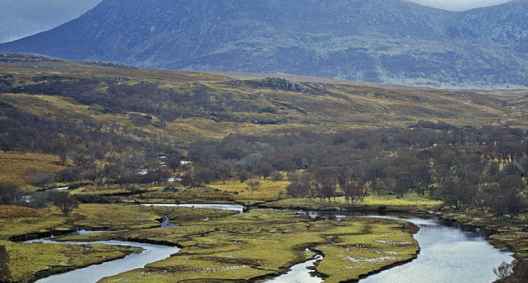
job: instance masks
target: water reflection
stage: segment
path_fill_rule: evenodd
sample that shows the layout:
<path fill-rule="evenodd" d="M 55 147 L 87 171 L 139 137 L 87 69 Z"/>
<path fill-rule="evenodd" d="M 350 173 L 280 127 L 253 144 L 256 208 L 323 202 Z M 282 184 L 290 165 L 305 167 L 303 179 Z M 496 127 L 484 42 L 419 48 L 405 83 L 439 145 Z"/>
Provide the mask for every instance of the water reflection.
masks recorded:
<path fill-rule="evenodd" d="M 478 233 L 466 232 L 456 227 L 445 226 L 434 220 L 415 218 L 405 219 L 419 226 L 421 230 L 414 236 L 420 245 L 421 251 L 417 259 L 409 263 L 377 274 L 360 281 L 360 283 L 451 283 L 455 282 L 472 283 L 483 283 L 496 281 L 497 277 L 492 271 L 503 262 L 511 263 L 513 258 L 511 253 L 498 250 L 489 244 L 484 237 Z M 393 217 L 381 217 L 385 218 L 396 219 Z"/>
<path fill-rule="evenodd" d="M 418 218 L 403 218 L 388 216 L 364 216 L 370 218 L 379 218 L 408 221 L 420 227 L 419 232 L 414 236 L 420 245 L 421 251 L 417 259 L 409 263 L 371 276 L 359 282 L 362 283 L 483 283 L 496 281 L 497 277 L 492 270 L 504 262 L 511 263 L 513 258 L 511 253 L 498 250 L 491 246 L 480 233 L 466 232 L 458 228 L 444 225 L 435 220 Z M 132 254 L 122 259 L 88 267 L 53 276 L 37 281 L 41 283 L 81 283 L 96 282 L 103 278 L 145 266 L 146 264 L 164 259 L 178 252 L 178 248 L 165 246 L 144 244 L 131 242 L 109 241 L 97 242 L 97 243 L 138 247 L 144 250 L 141 254 Z M 313 259 L 294 266 L 285 274 L 265 282 L 268 283 L 320 283 L 324 280 L 312 274 L 317 262 L 323 260 L 322 256 L 318 256 Z M 241 213 L 246 209 L 240 205 L 232 204 L 146 204 L 143 206 L 170 207 L 181 207 L 219 209 L 234 211 Z M 339 221 L 351 216 L 334 213 L 322 213 L 298 210 L 297 214 L 312 219 L 329 218 Z M 39 240 L 30 242 L 47 243 L 55 243 L 51 240 Z M 94 244 L 92 243 L 64 243 L 68 244 Z M 79 233 L 88 233 L 83 230 Z"/>
<path fill-rule="evenodd" d="M 290 270 L 286 273 L 273 279 L 265 281 L 265 283 L 318 283 L 325 282 L 321 278 L 312 274 L 315 268 L 315 264 L 323 259 L 322 255 L 317 255 L 316 257 L 310 260 L 300 264 L 298 264 L 290 268 Z"/>

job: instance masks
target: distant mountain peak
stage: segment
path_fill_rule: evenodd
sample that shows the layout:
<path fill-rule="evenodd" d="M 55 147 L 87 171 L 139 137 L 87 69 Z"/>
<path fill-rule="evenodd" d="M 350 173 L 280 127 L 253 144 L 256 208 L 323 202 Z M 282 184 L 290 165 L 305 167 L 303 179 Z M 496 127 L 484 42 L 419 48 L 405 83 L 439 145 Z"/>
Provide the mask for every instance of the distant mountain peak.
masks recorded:
<path fill-rule="evenodd" d="M 423 6 L 404 0 L 288 0 L 262 0 L 258 1 L 236 0 L 206 0 L 194 1 L 172 0 L 105 0 L 79 18 L 50 31 L 0 46 L 0 52 L 23 52 L 43 54 L 62 58 L 82 60 L 100 60 L 140 66 L 215 71 L 262 72 L 270 73 L 277 72 L 365 81 L 446 86 L 485 86 L 528 85 L 528 22 L 525 17 L 528 7 L 526 0 L 518 0 L 507 4 L 457 13 Z"/>

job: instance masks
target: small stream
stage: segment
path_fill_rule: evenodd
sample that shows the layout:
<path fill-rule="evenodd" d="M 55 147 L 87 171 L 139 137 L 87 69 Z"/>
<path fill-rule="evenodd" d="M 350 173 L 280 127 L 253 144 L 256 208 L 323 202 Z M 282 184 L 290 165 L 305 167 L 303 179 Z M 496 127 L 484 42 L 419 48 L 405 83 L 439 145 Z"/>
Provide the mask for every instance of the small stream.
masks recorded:
<path fill-rule="evenodd" d="M 125 246 L 141 248 L 143 252 L 131 254 L 123 258 L 89 266 L 64 273 L 50 276 L 36 281 L 38 283 L 94 283 L 104 278 L 112 276 L 135 269 L 145 267 L 147 264 L 163 260 L 179 252 L 180 248 L 161 245 L 147 244 L 135 242 L 119 241 L 112 240 L 110 241 L 83 242 L 57 242 L 51 239 L 42 239 L 25 242 L 28 243 L 53 243 L 58 244 L 81 245 L 104 244 L 114 246 Z"/>
<path fill-rule="evenodd" d="M 406 218 L 373 215 L 362 217 L 401 220 L 411 222 L 420 228 L 419 232 L 414 236 L 420 245 L 421 251 L 417 259 L 408 263 L 370 276 L 360 281 L 360 283 L 468 283 L 489 283 L 494 281 L 498 278 L 492 271 L 503 262 L 511 263 L 513 260 L 512 253 L 495 249 L 482 234 L 475 232 L 467 232 L 457 227 L 444 225 L 437 220 L 412 217 Z M 175 247 L 120 241 L 100 241 L 98 242 L 57 242 L 61 244 L 98 244 L 129 246 L 143 249 L 142 253 L 129 255 L 124 258 L 75 270 L 61 274 L 48 277 L 37 281 L 39 283 L 93 283 L 103 278 L 115 275 L 135 269 L 144 267 L 145 265 L 165 259 L 179 252 L 179 248 Z M 317 263 L 323 259 L 322 255 L 317 255 L 311 259 L 291 267 L 288 272 L 275 278 L 263 281 L 267 283 L 320 283 L 325 281 L 321 278 L 316 276 L 313 272 Z M 187 207 L 199 209 L 221 209 L 242 213 L 246 210 L 244 206 L 233 204 L 141 204 L 145 206 L 166 207 Z M 312 218 L 320 217 L 318 212 L 300 211 L 297 213 Z M 325 213 L 324 216 L 341 220 L 349 216 L 339 214 Z M 50 239 L 28 241 L 27 243 L 58 243 Z"/>
<path fill-rule="evenodd" d="M 141 204 L 142 206 L 151 207 L 178 207 L 185 208 L 206 209 L 214 209 L 230 211 L 234 211 L 239 213 L 243 213 L 245 211 L 245 207 L 243 205 L 235 204 Z"/>

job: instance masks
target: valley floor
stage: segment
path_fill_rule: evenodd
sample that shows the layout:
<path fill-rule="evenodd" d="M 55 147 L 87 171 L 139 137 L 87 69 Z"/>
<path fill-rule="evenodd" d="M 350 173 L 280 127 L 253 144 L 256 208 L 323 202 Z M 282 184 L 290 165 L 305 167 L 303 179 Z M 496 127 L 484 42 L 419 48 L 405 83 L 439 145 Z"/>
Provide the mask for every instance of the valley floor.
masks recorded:
<path fill-rule="evenodd" d="M 299 216 L 295 212 L 269 209 L 253 209 L 243 214 L 184 208 L 154 208 L 135 205 L 103 204 L 84 204 L 69 218 L 61 217 L 57 211 L 48 209 L 27 211 L 19 207 L 0 207 L 13 213 L 19 211 L 17 216 L 0 219 L 2 244 L 6 246 L 10 256 L 9 265 L 12 281 L 24 282 L 33 280 L 40 276 L 121 257 L 135 250 L 102 246 L 63 246 L 59 244 L 26 244 L 9 240 L 20 239 L 22 235 L 32 236 L 43 235 L 48 231 L 59 230 L 66 231 L 75 227 L 110 230 L 105 232 L 59 238 L 61 240 L 102 240 L 115 239 L 144 242 L 157 242 L 181 246 L 181 252 L 169 259 L 151 264 L 144 268 L 109 278 L 104 282 L 181 282 L 199 278 L 203 282 L 217 282 L 221 280 L 250 280 L 275 276 L 288 270 L 290 266 L 306 260 L 313 255 L 307 254 L 305 249 L 310 248 L 324 254 L 324 259 L 317 265 L 317 272 L 323 275 L 328 283 L 357 279 L 362 275 L 415 258 L 419 248 L 412 236 L 414 228 L 405 222 L 377 219 L 353 218 L 344 221 L 315 219 Z M 177 227 L 160 228 L 157 219 L 162 215 L 169 215 Z"/>
<path fill-rule="evenodd" d="M 401 199 L 393 196 L 370 196 L 361 203 L 351 206 L 339 197 L 330 201 L 284 198 L 284 192 L 287 182 L 266 180 L 257 192 L 249 192 L 248 188 L 233 181 L 214 183 L 202 188 L 182 189 L 176 192 L 168 192 L 162 187 L 150 187 L 131 195 L 123 195 L 123 191 L 116 187 L 100 188 L 86 186 L 71 191 L 78 196 L 93 196 L 119 203 L 109 204 L 84 203 L 69 217 L 65 217 L 55 208 L 35 209 L 13 206 L 0 206 L 0 244 L 6 247 L 9 255 L 9 269 L 12 282 L 27 282 L 43 276 L 121 257 L 138 250 L 98 245 L 73 247 L 56 244 L 24 244 L 19 241 L 53 234 L 61 234 L 81 228 L 108 232 L 58 238 L 71 241 L 116 240 L 161 243 L 182 247 L 181 252 L 165 260 L 147 265 L 144 269 L 135 270 L 106 279 L 105 282 L 182 282 L 195 279 L 204 282 L 217 282 L 221 279 L 249 281 L 276 276 L 288 270 L 293 265 L 307 260 L 314 255 L 306 252 L 307 247 L 324 254 L 324 258 L 317 266 L 317 272 L 325 277 L 325 282 L 340 282 L 357 279 L 364 275 L 414 258 L 420 249 L 412 236 L 416 229 L 412 225 L 399 221 L 353 217 L 341 221 L 337 219 L 309 218 L 296 210 L 376 213 L 383 212 L 440 216 L 473 228 L 478 227 L 488 230 L 493 245 L 512 249 L 522 265 L 528 256 L 528 234 L 525 229 L 528 224 L 526 217 L 496 219 L 491 215 L 468 211 L 456 212 L 451 209 L 440 209 L 443 203 L 418 196 L 409 196 Z M 186 202 L 191 203 L 244 203 L 250 205 L 250 211 L 241 214 L 233 211 L 168 207 L 144 207 L 137 203 L 164 203 Z M 159 220 L 167 215 L 176 226 L 161 229 Z M 209 196 L 201 199 L 198 195 Z"/>

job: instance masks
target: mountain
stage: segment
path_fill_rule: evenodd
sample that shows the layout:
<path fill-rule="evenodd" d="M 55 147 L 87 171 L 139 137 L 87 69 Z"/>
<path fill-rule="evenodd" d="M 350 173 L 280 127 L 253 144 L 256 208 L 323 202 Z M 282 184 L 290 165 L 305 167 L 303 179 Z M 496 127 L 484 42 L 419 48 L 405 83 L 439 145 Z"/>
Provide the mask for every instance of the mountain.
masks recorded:
<path fill-rule="evenodd" d="M 287 1 L 275 0 L 248 1 L 244 0 L 105 0 L 96 7 L 79 18 L 52 30 L 0 46 L 0 52 L 17 52 L 34 53 L 75 60 L 99 60 L 139 66 L 208 71 L 231 71 L 257 73 L 284 73 L 376 82 L 468 87 L 485 86 L 528 85 L 528 22 L 524 20 L 528 10 L 528 2 L 524 0 L 511 2 L 503 5 L 460 12 L 449 12 L 399 0 L 291 0 Z"/>

